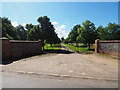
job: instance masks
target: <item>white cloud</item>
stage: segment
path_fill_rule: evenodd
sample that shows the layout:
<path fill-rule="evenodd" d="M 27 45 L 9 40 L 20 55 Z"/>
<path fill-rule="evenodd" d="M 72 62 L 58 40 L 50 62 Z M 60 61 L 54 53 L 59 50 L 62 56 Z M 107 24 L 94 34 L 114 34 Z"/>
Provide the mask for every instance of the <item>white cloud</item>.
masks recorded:
<path fill-rule="evenodd" d="M 67 34 L 65 28 L 66 30 L 66 26 L 64 25 L 58 25 L 58 23 L 56 22 L 52 22 L 52 24 L 53 24 L 55 28 L 55 32 L 57 33 L 59 38 L 64 37 L 65 39 L 68 35 L 68 32 Z"/>
<path fill-rule="evenodd" d="M 8 20 L 11 20 L 10 16 L 9 18 L 8 16 Z"/>
<path fill-rule="evenodd" d="M 65 29 L 67 27 L 65 25 L 61 25 L 61 29 Z"/>
<path fill-rule="evenodd" d="M 26 24 L 27 23 L 24 23 L 22 24 L 25 29 Z"/>
<path fill-rule="evenodd" d="M 53 25 L 56 26 L 59 24 L 56 22 L 52 22 Z"/>
<path fill-rule="evenodd" d="M 15 27 L 19 25 L 19 23 L 17 22 L 12 22 L 12 25 Z"/>
<path fill-rule="evenodd" d="M 26 27 L 26 23 L 23 23 L 22 26 L 23 26 L 25 30 L 27 30 Z"/>

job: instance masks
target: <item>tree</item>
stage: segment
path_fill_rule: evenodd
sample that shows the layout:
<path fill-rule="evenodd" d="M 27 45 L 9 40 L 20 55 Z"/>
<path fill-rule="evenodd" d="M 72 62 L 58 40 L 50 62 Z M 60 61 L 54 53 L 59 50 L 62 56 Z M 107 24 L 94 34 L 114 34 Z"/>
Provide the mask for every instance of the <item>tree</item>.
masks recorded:
<path fill-rule="evenodd" d="M 97 29 L 98 34 L 98 38 L 101 40 L 107 40 L 109 38 L 109 34 L 107 29 L 102 26 L 99 26 Z"/>
<path fill-rule="evenodd" d="M 53 26 L 50 21 L 50 19 L 46 16 L 42 16 L 44 17 L 40 17 L 36 20 L 39 22 L 39 26 L 41 27 L 41 35 L 42 37 L 41 38 L 43 46 L 43 51 L 44 49 L 44 45 L 45 41 L 51 44 L 51 47 L 54 42 L 55 44 L 57 40 L 58 42 L 57 38 L 58 40 L 57 33 L 56 35 L 55 30 Z"/>
<path fill-rule="evenodd" d="M 56 33 L 54 28 L 52 24 L 51 27 L 51 29 L 49 31 L 49 38 L 47 39 L 47 43 L 50 43 L 51 45 L 52 48 L 52 44 L 59 44 L 61 42 L 57 34 Z"/>
<path fill-rule="evenodd" d="M 2 21 L 2 37 L 6 37 L 13 40 L 14 39 L 18 39 L 17 31 L 15 27 L 13 27 L 10 20 L 7 20 L 9 19 L 5 17 L 1 18 L 0 16 L 0 18 Z"/>
<path fill-rule="evenodd" d="M 64 41 L 65 40 L 63 36 L 61 39 L 61 41 Z"/>
<path fill-rule="evenodd" d="M 44 45 L 46 38 L 47 40 L 49 35 L 47 31 L 49 30 L 49 25 L 50 21 L 49 23 L 50 19 L 46 16 L 42 17 L 40 17 L 36 20 L 41 24 L 39 26 L 41 27 L 42 33 L 41 32 L 42 38 L 41 37 L 43 49 L 44 51 Z"/>
<path fill-rule="evenodd" d="M 31 30 L 28 32 L 28 38 L 26 39 L 34 41 L 38 40 L 42 38 L 41 33 L 41 27 L 40 29 L 39 25 L 31 25 L 34 27 L 29 29 Z"/>
<path fill-rule="evenodd" d="M 33 28 L 33 25 L 31 24 L 26 24 L 25 28 L 29 31 L 31 31 L 29 30 Z"/>
<path fill-rule="evenodd" d="M 19 40 L 27 40 L 27 32 L 22 25 L 20 25 L 16 27 L 17 31 L 17 34 L 19 38 Z"/>
<path fill-rule="evenodd" d="M 76 46 L 79 46 L 77 44 L 78 42 L 76 40 L 79 34 L 78 35 L 78 30 L 81 26 L 80 25 L 76 25 L 76 27 L 75 25 L 69 34 L 68 33 L 68 37 L 67 40 L 66 38 L 67 42 L 74 43 L 76 43 Z"/>
<path fill-rule="evenodd" d="M 90 44 L 94 43 L 94 42 L 97 37 L 97 29 L 96 31 L 95 27 L 94 23 L 93 23 L 88 20 L 86 20 L 86 21 L 82 23 L 82 27 L 81 28 L 82 32 L 80 38 L 81 36 L 82 41 L 84 44 L 88 44 L 90 50 Z"/>
<path fill-rule="evenodd" d="M 109 35 L 108 39 L 111 40 L 120 40 L 120 26 L 117 24 L 113 23 L 109 23 L 107 27 L 106 28 L 108 31 Z"/>
<path fill-rule="evenodd" d="M 99 38 L 99 39 L 104 40 L 120 40 L 120 25 L 113 23 L 109 23 L 108 26 L 104 27 L 103 26 L 99 26 L 97 29 L 97 31 L 99 35 L 98 34 Z"/>

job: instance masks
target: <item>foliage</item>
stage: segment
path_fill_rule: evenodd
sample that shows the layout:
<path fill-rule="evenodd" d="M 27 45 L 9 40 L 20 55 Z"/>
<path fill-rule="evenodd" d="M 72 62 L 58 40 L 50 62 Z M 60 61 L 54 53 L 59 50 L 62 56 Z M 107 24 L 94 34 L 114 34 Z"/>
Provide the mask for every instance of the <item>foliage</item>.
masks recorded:
<path fill-rule="evenodd" d="M 37 21 L 41 24 L 37 25 L 27 24 L 26 25 L 24 28 L 22 25 L 18 25 L 17 27 L 12 26 L 11 21 L 4 17 L 2 19 L 0 16 L 0 21 L 1 19 L 2 23 L 0 23 L 0 26 L 2 26 L 2 37 L 6 37 L 10 39 L 17 40 L 30 40 L 35 41 L 41 39 L 43 44 L 43 48 L 44 47 L 44 43 L 47 42 L 51 44 L 52 47 L 52 44 L 57 44 L 61 42 L 59 38 L 56 33 L 54 28 L 50 21 L 50 19 L 46 16 L 42 16 L 44 17 L 39 17 Z"/>
<path fill-rule="evenodd" d="M 65 40 L 63 36 L 61 39 L 61 41 L 55 31 L 55 29 L 53 25 L 51 24 L 50 20 L 51 19 L 46 16 L 42 16 L 44 17 L 40 17 L 36 20 L 39 22 L 39 25 L 26 24 L 26 25 L 24 28 L 22 25 L 18 25 L 17 27 L 12 26 L 11 22 L 8 18 L 4 17 L 2 19 L 0 16 L 0 21 L 1 19 L 2 23 L 0 23 L 0 27 L 2 27 L 2 37 L 6 37 L 12 40 L 30 40 L 35 41 L 41 39 L 42 41 L 43 47 L 44 49 L 44 44 L 47 43 L 51 45 L 52 46 L 50 47 L 55 46 L 51 44 L 58 44 L 62 41 L 64 43 L 76 43 L 76 46 L 78 46 L 77 43 L 82 43 L 86 45 L 89 45 L 89 50 L 90 48 L 90 44 L 93 44 L 95 40 L 95 39 L 106 40 L 120 40 L 120 25 L 113 23 L 109 23 L 106 27 L 100 26 L 96 29 L 95 24 L 88 20 L 87 20 L 80 25 L 79 24 L 74 26 L 71 30 L 66 39 Z"/>
<path fill-rule="evenodd" d="M 91 50 L 88 49 L 90 48 L 82 44 L 78 45 L 78 47 L 76 47 L 76 45 L 65 44 L 64 42 L 64 45 L 68 47 L 75 52 L 77 51 L 78 52 L 93 52 L 94 50 L 94 46 L 91 47 Z"/>
<path fill-rule="evenodd" d="M 77 26 L 74 26 L 70 33 L 68 35 L 67 41 L 71 43 L 76 42 L 76 39 L 78 35 L 78 31 L 77 33 L 78 29 L 79 27 L 80 29 L 80 25 L 75 25 Z"/>
<path fill-rule="evenodd" d="M 61 39 L 61 41 L 64 41 L 65 40 L 63 36 Z"/>
<path fill-rule="evenodd" d="M 106 40 L 120 40 L 120 25 L 113 23 L 109 23 L 107 27 L 99 26 L 96 30 L 95 24 L 91 22 L 88 20 L 87 20 L 81 24 L 83 25 L 81 27 L 80 25 L 78 26 L 79 25 L 74 26 L 72 30 L 71 31 L 68 36 L 68 37 L 62 42 L 67 44 L 70 43 L 82 43 L 89 46 L 89 50 L 90 49 L 90 45 L 94 43 L 95 39 Z M 76 45 L 77 47 L 77 44 Z"/>
<path fill-rule="evenodd" d="M 42 36 L 41 39 L 43 43 L 43 48 L 44 50 L 44 45 L 45 41 L 48 43 L 50 43 L 52 47 L 53 42 L 55 44 L 56 43 L 60 43 L 60 40 L 55 32 L 55 30 L 53 26 L 50 21 L 50 19 L 46 16 L 42 16 L 44 17 L 40 17 L 36 20 L 39 22 L 39 26 L 41 27 L 41 32 Z"/>
<path fill-rule="evenodd" d="M 42 38 L 41 32 L 42 34 L 41 27 L 40 29 L 39 25 L 32 25 L 32 28 L 29 28 L 29 30 L 27 38 L 29 40 L 36 41 Z"/>
<path fill-rule="evenodd" d="M 97 29 L 99 35 L 99 39 L 104 40 L 120 40 L 120 25 L 113 23 L 109 23 L 107 27 L 99 26 Z"/>
<path fill-rule="evenodd" d="M 60 50 L 61 48 L 61 44 L 54 44 L 51 48 L 51 45 L 49 44 L 45 44 L 45 50 Z"/>
<path fill-rule="evenodd" d="M 27 38 L 27 32 L 22 25 L 20 25 L 16 27 L 18 38 L 19 36 L 19 40 L 26 40 Z"/>
<path fill-rule="evenodd" d="M 4 18 L 6 17 L 2 18 L 0 16 L 0 20 L 2 20 L 2 37 L 6 37 L 10 39 L 19 39 L 19 35 L 18 37 L 17 32 L 16 28 L 11 25 L 11 21 L 9 20 L 7 19 L 9 18 Z"/>
<path fill-rule="evenodd" d="M 93 23 L 88 20 L 86 21 L 82 24 L 81 31 L 80 35 L 82 43 L 87 44 L 89 45 L 89 49 L 90 49 L 90 44 L 93 44 L 95 40 L 96 38 L 97 40 L 97 31 L 96 31 L 94 23 Z"/>

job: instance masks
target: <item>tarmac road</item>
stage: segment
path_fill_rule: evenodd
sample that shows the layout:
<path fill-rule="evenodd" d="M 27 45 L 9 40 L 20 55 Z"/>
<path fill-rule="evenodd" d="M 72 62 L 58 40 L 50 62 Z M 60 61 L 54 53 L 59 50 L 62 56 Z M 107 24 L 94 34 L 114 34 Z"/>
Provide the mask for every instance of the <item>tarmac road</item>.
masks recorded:
<path fill-rule="evenodd" d="M 9 74 L 11 73 L 7 74 L 4 74 L 3 72 L 2 81 L 2 88 L 116 88 L 118 87 L 117 82 L 118 81 L 113 81 L 97 80 L 81 79 L 75 79 L 71 78 L 67 79 L 62 79 L 56 78 L 58 79 L 53 78 L 49 79 L 45 78 L 39 78 L 34 76 L 34 77 L 30 75 L 27 76 L 25 75 Z"/>
<path fill-rule="evenodd" d="M 95 54 L 90 54 L 86 55 L 84 54 L 70 53 L 62 52 L 58 54 L 48 54 L 21 59 L 17 61 L 12 62 L 12 63 L 0 65 L 1 68 L 2 66 L 3 78 L 3 88 L 117 88 L 118 86 L 118 60 L 111 58 L 107 57 L 99 56 Z M 12 75 L 9 73 L 16 73 L 20 75 Z M 46 77 L 50 76 L 52 75 L 54 77 L 48 78 Z M 67 48 L 62 47 L 63 51 Z M 66 79 L 66 76 L 69 77 L 69 79 Z M 60 78 L 61 76 L 65 78 Z M 4 73 L 8 73 L 7 75 Z M 28 74 L 27 76 L 24 74 Z M 78 78 L 73 78 L 76 77 Z M 42 78 L 41 76 L 42 74 Z"/>

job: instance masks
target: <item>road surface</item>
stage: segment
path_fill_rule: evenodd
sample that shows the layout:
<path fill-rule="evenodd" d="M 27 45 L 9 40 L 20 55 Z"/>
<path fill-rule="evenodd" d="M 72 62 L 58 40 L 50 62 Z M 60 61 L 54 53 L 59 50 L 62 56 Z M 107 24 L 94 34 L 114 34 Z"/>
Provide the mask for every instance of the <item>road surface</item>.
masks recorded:
<path fill-rule="evenodd" d="M 39 87 L 43 88 L 44 87 L 53 87 L 55 88 L 60 87 L 60 88 L 64 87 L 70 88 L 74 87 L 75 88 L 79 87 L 84 88 L 82 87 L 88 88 L 92 87 L 91 88 L 97 87 L 96 88 L 102 87 L 100 88 L 106 87 L 111 88 L 109 87 L 115 88 L 113 87 L 118 87 L 118 60 L 108 57 L 103 57 L 99 56 L 96 54 L 82 54 L 63 52 L 65 48 L 61 48 L 63 49 L 61 53 L 57 54 L 48 54 L 35 56 L 18 60 L 11 63 L 7 64 L 0 65 L 1 68 L 2 66 L 2 72 L 4 73 L 8 73 L 9 74 L 5 75 L 3 74 L 3 87 L 18 87 L 28 87 L 28 88 L 32 87 L 36 88 Z M 15 73 L 20 75 L 11 76 L 9 73 Z M 48 76 L 52 76 L 50 80 L 48 77 Z M 70 78 L 71 79 L 66 79 L 66 78 Z M 28 75 L 27 77 L 24 75 Z M 38 77 L 40 78 L 35 78 Z"/>
<path fill-rule="evenodd" d="M 116 81 L 112 81 L 98 80 L 81 79 L 75 79 L 71 78 L 67 79 L 62 79 L 56 78 L 58 79 L 50 78 L 42 78 L 35 76 L 28 75 L 30 76 L 23 75 L 19 75 L 13 74 L 15 75 L 11 74 L 13 75 L 9 74 L 3 74 L 2 81 L 2 88 L 117 88 L 118 86 Z"/>

